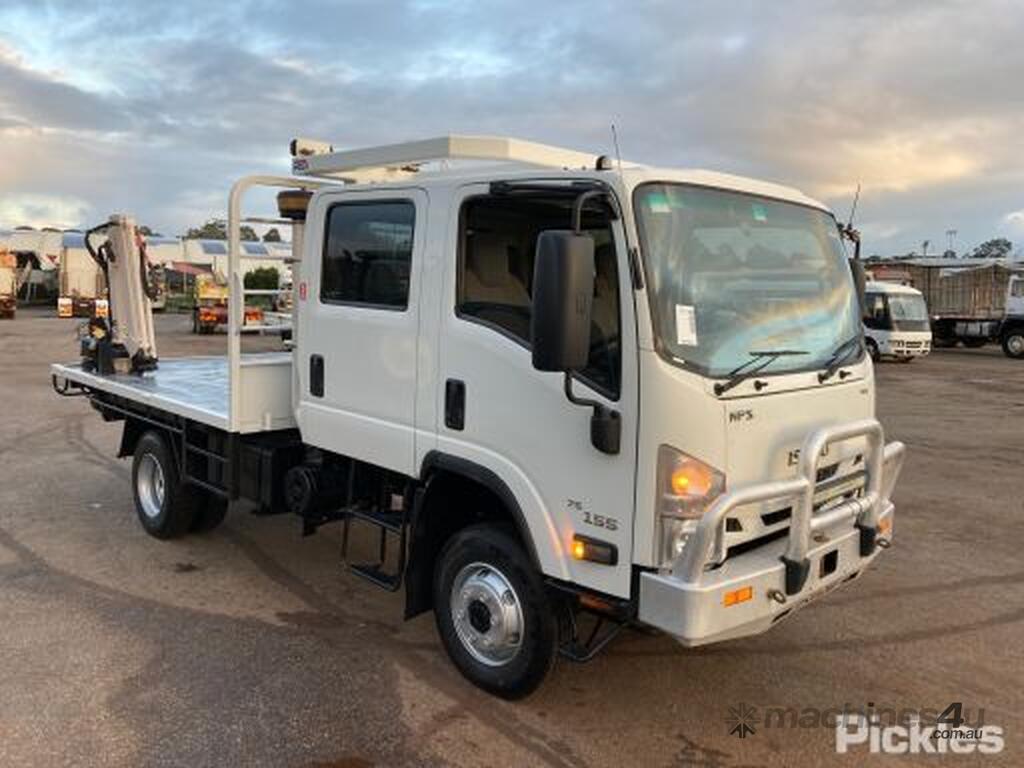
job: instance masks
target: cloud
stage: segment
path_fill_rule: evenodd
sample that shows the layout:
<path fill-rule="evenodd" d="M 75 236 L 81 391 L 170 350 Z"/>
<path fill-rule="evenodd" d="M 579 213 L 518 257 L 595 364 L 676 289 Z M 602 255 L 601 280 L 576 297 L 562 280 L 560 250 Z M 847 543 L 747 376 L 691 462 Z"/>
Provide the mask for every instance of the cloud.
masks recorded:
<path fill-rule="evenodd" d="M 862 227 L 868 251 L 900 251 L 956 227 L 960 242 L 979 242 L 1007 223 L 998 212 L 1017 209 L 1024 172 L 1018 141 L 1024 133 L 1023 48 L 1019 43 L 1024 7 L 1008 0 L 969 3 L 951 0 L 917 3 L 799 1 L 788 4 L 638 1 L 627 8 L 609 0 L 552 4 L 535 0 L 496 2 L 309 2 L 287 10 L 268 2 L 90 3 L 6 0 L 0 13 L 0 192 L 7 199 L 31 195 L 89 201 L 89 217 L 127 209 L 162 231 L 178 231 L 221 211 L 231 179 L 243 173 L 286 170 L 286 142 L 295 135 L 323 137 L 338 146 L 359 146 L 450 132 L 502 133 L 601 151 L 610 150 L 610 123 L 617 124 L 624 156 L 656 164 L 711 168 L 794 184 L 847 210 L 853 189 L 862 182 Z"/>
<path fill-rule="evenodd" d="M 1008 213 L 1003 217 L 1003 221 L 1011 228 L 1019 232 L 1024 233 L 1024 209 Z"/>
<path fill-rule="evenodd" d="M 0 221 L 10 221 L 39 228 L 46 226 L 52 226 L 60 228 L 70 228 L 78 226 L 91 208 L 86 201 L 72 197 L 37 195 L 0 196 Z"/>

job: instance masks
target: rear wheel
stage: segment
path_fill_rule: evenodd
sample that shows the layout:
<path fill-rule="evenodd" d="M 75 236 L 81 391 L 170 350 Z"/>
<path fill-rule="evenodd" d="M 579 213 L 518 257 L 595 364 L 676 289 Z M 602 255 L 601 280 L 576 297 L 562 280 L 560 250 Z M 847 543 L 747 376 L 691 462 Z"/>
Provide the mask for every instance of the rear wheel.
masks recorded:
<path fill-rule="evenodd" d="M 146 532 L 157 538 L 170 539 L 179 537 L 188 532 L 196 517 L 201 498 L 196 488 L 181 482 L 174 458 L 166 441 L 160 433 L 150 430 L 141 436 L 135 448 L 132 472 L 133 494 L 138 518 Z"/>
<path fill-rule="evenodd" d="M 480 688 L 505 699 L 516 699 L 527 695 L 538 687 L 553 665 L 557 651 L 557 623 L 552 605 L 540 575 L 511 534 L 502 527 L 483 523 L 458 531 L 446 544 L 437 563 L 434 580 L 434 607 L 437 626 L 448 654 L 463 675 Z"/>
<path fill-rule="evenodd" d="M 195 516 L 189 530 L 195 533 L 201 533 L 210 531 L 218 527 L 225 519 L 228 509 L 228 500 L 212 493 L 205 493 L 199 505 Z"/>
<path fill-rule="evenodd" d="M 1024 359 L 1024 328 L 1007 332 L 1002 338 L 1001 342 L 1003 350 L 1006 356 L 1017 359 Z"/>

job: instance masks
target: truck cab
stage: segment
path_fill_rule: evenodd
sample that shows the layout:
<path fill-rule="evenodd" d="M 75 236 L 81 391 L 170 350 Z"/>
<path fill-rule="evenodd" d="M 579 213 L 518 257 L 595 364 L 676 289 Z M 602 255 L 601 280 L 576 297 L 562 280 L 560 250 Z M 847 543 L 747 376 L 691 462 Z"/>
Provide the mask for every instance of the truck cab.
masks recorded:
<path fill-rule="evenodd" d="M 870 281 L 866 284 L 863 319 L 866 344 L 873 359 L 892 358 L 904 363 L 930 353 L 932 338 L 929 316 L 923 293 L 909 286 L 894 283 Z"/>
<path fill-rule="evenodd" d="M 872 359 L 865 352 L 856 277 L 844 254 L 840 227 L 826 206 L 788 187 L 712 172 L 653 168 L 502 137 L 447 137 L 339 153 L 320 143 L 293 142 L 293 177 L 252 177 L 236 183 L 229 200 L 231 275 L 227 403 L 171 401 L 192 393 L 178 382 L 166 387 L 178 443 L 151 433 L 159 386 L 144 387 L 145 423 L 134 416 L 132 385 L 55 365 L 54 374 L 87 389 L 103 415 L 127 420 L 121 455 L 134 455 L 139 518 L 153 535 L 180 534 L 191 526 L 152 494 L 153 466 L 160 466 L 161 488 L 190 485 L 263 512 L 294 511 L 308 534 L 330 521 L 349 523 L 370 523 L 382 531 L 379 563 L 353 566 L 355 572 L 391 590 L 405 584 L 407 618 L 432 609 L 444 647 L 463 675 L 487 691 L 513 699 L 539 686 L 556 656 L 587 661 L 627 625 L 651 626 L 692 647 L 763 632 L 804 605 L 861 575 L 892 541 L 894 509 L 890 496 L 902 463 L 903 444 L 887 443 L 876 419 Z M 243 193 L 255 186 L 279 186 L 280 215 L 293 220 L 294 337 L 290 352 L 248 358 L 239 353 L 245 291 L 236 268 Z M 152 379 L 185 375 L 187 363 L 162 359 Z M 385 537 L 398 538 L 398 557 L 385 557 Z M 225 375 L 204 359 L 203 377 Z M 581 630 L 583 617 L 598 622 L 591 634 Z M 165 456 L 182 451 L 177 466 Z"/>

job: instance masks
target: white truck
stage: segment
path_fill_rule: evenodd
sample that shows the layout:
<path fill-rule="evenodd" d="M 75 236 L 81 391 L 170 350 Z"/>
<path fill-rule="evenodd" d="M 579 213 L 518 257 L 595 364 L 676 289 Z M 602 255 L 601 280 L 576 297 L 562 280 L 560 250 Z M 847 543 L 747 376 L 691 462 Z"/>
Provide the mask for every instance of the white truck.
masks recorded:
<path fill-rule="evenodd" d="M 922 293 L 910 286 L 880 281 L 867 281 L 865 289 L 864 314 L 863 319 L 867 349 L 873 359 L 891 358 L 906 363 L 930 353 L 932 336 L 928 310 Z"/>
<path fill-rule="evenodd" d="M 539 685 L 557 656 L 588 660 L 626 625 L 653 626 L 690 647 L 757 634 L 865 571 L 892 540 L 894 509 L 890 496 L 902 463 L 904 445 L 885 441 L 876 412 L 872 363 L 864 350 L 855 266 L 845 260 L 838 223 L 826 207 L 791 188 L 712 172 L 662 169 L 612 162 L 609 158 L 501 137 L 448 136 L 403 144 L 336 152 L 313 142 L 293 141 L 293 177 L 254 176 L 237 181 L 229 196 L 231 306 L 227 358 L 161 359 L 146 373 L 99 373 L 90 360 L 51 367 L 55 390 L 86 395 L 106 420 L 124 422 L 119 455 L 133 457 L 133 491 L 138 518 L 148 534 L 167 539 L 219 524 L 227 508 L 298 514 L 305 533 L 341 520 L 346 563 L 351 524 L 373 525 L 381 540 L 374 562 L 349 565 L 354 572 L 392 591 L 405 584 L 406 618 L 433 609 L 441 639 L 454 664 L 471 682 L 501 697 L 518 698 Z M 293 222 L 295 334 L 290 352 L 241 354 L 244 290 L 237 260 L 243 195 L 253 187 L 278 187 L 280 216 Z M 132 221 L 116 219 L 110 241 L 130 247 Z M 119 332 L 118 297 L 112 297 L 115 341 Z"/>

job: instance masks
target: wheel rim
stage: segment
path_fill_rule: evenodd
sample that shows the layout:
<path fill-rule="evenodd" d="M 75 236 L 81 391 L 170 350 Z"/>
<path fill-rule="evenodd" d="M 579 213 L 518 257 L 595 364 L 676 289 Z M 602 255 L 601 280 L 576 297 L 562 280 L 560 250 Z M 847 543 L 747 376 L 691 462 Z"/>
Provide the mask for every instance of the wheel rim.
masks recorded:
<path fill-rule="evenodd" d="M 479 662 L 492 667 L 502 666 L 512 661 L 519 652 L 522 646 L 524 622 L 522 607 L 518 595 L 507 577 L 491 565 L 478 562 L 463 567 L 453 581 L 450 604 L 451 616 L 456 633 L 465 649 Z"/>
<path fill-rule="evenodd" d="M 1012 355 L 1024 355 L 1024 335 L 1015 334 L 1007 337 L 1007 347 Z"/>
<path fill-rule="evenodd" d="M 152 454 L 147 453 L 142 456 L 139 463 L 136 478 L 137 493 L 144 514 L 150 518 L 156 518 L 161 512 L 165 496 L 165 479 L 161 465 Z"/>

